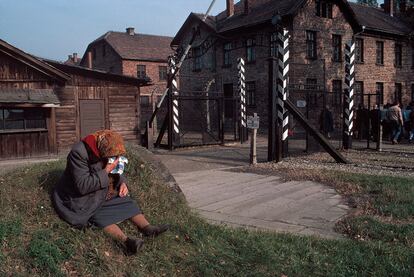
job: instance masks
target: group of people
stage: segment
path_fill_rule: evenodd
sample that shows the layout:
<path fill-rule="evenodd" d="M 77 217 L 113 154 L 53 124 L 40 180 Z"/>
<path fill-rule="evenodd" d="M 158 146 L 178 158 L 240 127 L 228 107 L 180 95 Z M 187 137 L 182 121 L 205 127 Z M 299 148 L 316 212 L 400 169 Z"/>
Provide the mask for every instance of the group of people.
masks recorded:
<path fill-rule="evenodd" d="M 392 104 L 389 103 L 385 105 L 383 109 L 379 109 L 377 105 L 373 110 L 369 110 L 360 105 L 356 112 L 354 135 L 358 139 L 367 139 L 367 137 L 376 141 L 378 134 L 378 129 L 381 125 L 383 129 L 383 138 L 388 139 L 394 144 L 399 144 L 405 137 L 411 144 L 414 140 L 414 101 L 404 108 L 397 101 Z"/>

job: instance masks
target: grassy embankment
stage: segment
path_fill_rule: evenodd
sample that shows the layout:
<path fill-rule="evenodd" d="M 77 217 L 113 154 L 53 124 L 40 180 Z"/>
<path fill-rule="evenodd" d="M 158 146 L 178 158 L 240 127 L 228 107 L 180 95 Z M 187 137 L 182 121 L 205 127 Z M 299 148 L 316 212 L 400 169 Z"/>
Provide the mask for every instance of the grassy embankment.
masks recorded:
<path fill-rule="evenodd" d="M 352 236 L 359 239 L 329 240 L 228 228 L 210 225 L 192 213 L 182 198 L 162 184 L 148 166 L 138 159 L 136 153 L 130 149 L 129 186 L 134 197 L 138 199 L 148 218 L 155 223 L 167 222 L 172 224 L 172 230 L 159 238 L 147 239 L 143 250 L 138 256 L 125 257 L 117 244 L 99 230 L 93 229 L 82 231 L 73 229 L 57 218 L 50 203 L 49 194 L 64 168 L 64 161 L 32 166 L 1 177 L 0 182 L 0 275 L 29 276 L 87 275 L 106 276 L 278 276 L 284 274 L 290 276 L 413 276 L 414 270 L 413 227 L 408 223 L 414 214 L 412 180 L 381 177 L 373 181 L 365 176 L 334 175 L 330 177 L 353 189 L 348 190 L 348 196 L 354 196 L 359 205 L 367 212 L 343 222 L 342 227 L 352 230 Z M 125 223 L 121 226 L 130 236 L 139 235 L 130 223 Z M 375 217 L 392 216 L 390 224 Z M 396 224 L 394 218 L 407 222 Z"/>

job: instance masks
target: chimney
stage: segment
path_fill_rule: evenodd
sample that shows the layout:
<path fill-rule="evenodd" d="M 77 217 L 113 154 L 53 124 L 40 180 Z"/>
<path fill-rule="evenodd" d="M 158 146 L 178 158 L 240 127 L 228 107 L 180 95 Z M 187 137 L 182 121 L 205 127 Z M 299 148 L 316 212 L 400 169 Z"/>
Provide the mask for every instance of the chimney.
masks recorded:
<path fill-rule="evenodd" d="M 87 53 L 87 68 L 92 69 L 92 53 L 93 52 L 89 51 Z"/>
<path fill-rule="evenodd" d="M 72 58 L 73 62 L 76 63 L 78 62 L 78 54 L 77 53 L 73 53 Z"/>
<path fill-rule="evenodd" d="M 131 36 L 135 35 L 135 32 L 133 27 L 129 27 L 127 28 L 126 29 L 126 33 Z"/>
<path fill-rule="evenodd" d="M 390 16 L 394 16 L 394 1 L 392 0 L 384 0 L 384 12 L 390 15 Z"/>
<path fill-rule="evenodd" d="M 227 17 L 230 17 L 234 15 L 234 0 L 226 0 L 226 5 L 227 3 L 226 7 Z"/>
<path fill-rule="evenodd" d="M 68 55 L 68 61 L 72 61 L 73 58 L 72 55 Z"/>
<path fill-rule="evenodd" d="M 249 1 L 250 2 L 249 0 L 244 0 L 244 14 L 246 14 L 246 16 L 249 12 L 249 7 L 250 9 L 249 5 L 250 7 L 249 3 L 250 5 Z"/>

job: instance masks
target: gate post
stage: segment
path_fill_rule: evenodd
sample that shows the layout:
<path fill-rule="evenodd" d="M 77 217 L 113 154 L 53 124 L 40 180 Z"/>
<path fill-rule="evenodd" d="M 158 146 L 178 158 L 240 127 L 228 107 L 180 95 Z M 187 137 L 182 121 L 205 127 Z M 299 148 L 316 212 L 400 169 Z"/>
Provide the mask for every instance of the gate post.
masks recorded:
<path fill-rule="evenodd" d="M 280 162 L 282 158 L 281 151 L 281 140 L 280 136 L 278 115 L 277 106 L 277 77 L 278 63 L 277 58 L 273 57 L 269 57 L 269 67 L 268 102 L 268 150 L 268 162 L 276 161 L 274 162 Z"/>
<path fill-rule="evenodd" d="M 172 150 L 177 142 L 179 144 L 179 133 L 180 135 L 179 126 L 179 105 L 177 97 L 178 97 L 178 88 L 177 81 L 175 77 L 176 70 L 177 70 L 174 56 L 170 56 L 168 60 L 169 72 L 169 78 L 173 78 L 171 81 L 171 85 L 169 89 L 169 121 L 168 138 L 168 142 L 170 150 Z"/>
<path fill-rule="evenodd" d="M 245 62 L 243 58 L 239 58 L 238 61 L 238 86 L 240 101 L 240 139 L 241 143 L 243 143 L 248 140 L 247 131 L 247 121 L 246 100 L 246 96 L 245 75 Z"/>
<path fill-rule="evenodd" d="M 345 77 L 345 83 L 346 87 L 344 97 L 344 120 L 343 141 L 343 145 L 344 149 L 352 149 L 353 122 L 354 110 L 354 94 L 355 72 L 355 43 L 353 39 L 345 45 L 345 60 L 346 64 L 345 69 L 346 76 Z"/>
<path fill-rule="evenodd" d="M 282 156 L 285 157 L 288 155 L 288 143 L 289 121 L 289 115 L 287 110 L 285 107 L 285 102 L 288 96 L 288 85 L 289 79 L 288 75 L 289 71 L 289 34 L 288 29 L 284 28 L 278 32 L 278 80 L 277 84 L 278 98 L 278 116 L 280 124 L 282 129 L 281 133 L 282 147 Z"/>

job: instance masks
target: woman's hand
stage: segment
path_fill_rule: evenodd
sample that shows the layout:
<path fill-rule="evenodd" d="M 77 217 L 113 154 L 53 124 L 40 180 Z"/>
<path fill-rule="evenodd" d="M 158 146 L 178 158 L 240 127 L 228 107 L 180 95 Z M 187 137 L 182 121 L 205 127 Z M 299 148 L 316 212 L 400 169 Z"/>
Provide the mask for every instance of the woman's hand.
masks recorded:
<path fill-rule="evenodd" d="M 113 162 L 115 163 L 110 164 L 108 163 L 105 168 L 105 170 L 108 174 L 112 172 L 117 166 L 119 162 L 119 157 L 117 157 L 117 159 Z"/>
<path fill-rule="evenodd" d="M 124 183 L 123 182 L 120 186 L 119 195 L 120 197 L 124 197 L 127 196 L 129 191 L 128 192 L 128 188 L 126 184 Z"/>

